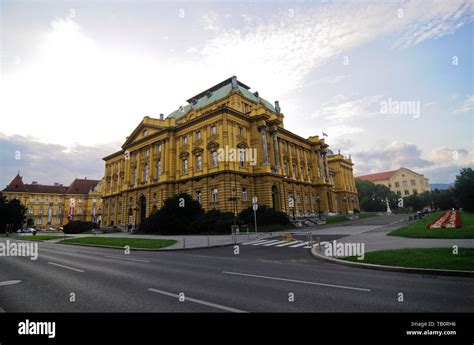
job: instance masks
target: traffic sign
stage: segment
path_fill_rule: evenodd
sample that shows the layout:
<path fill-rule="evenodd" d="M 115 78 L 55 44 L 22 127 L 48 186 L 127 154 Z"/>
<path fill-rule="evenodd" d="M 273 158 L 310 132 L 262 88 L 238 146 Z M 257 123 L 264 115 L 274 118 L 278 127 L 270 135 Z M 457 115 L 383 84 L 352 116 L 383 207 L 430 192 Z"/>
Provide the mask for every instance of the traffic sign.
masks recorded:
<path fill-rule="evenodd" d="M 258 204 L 256 203 L 254 203 L 252 207 L 253 209 L 253 211 L 257 211 L 258 209 Z"/>

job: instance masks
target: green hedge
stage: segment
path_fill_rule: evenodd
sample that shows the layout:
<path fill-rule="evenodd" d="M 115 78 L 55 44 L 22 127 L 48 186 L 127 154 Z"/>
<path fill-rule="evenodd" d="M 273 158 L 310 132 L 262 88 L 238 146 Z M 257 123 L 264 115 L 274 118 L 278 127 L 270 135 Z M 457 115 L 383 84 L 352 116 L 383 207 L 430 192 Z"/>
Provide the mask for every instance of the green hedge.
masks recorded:
<path fill-rule="evenodd" d="M 76 234 L 84 232 L 92 229 L 94 223 L 90 222 L 77 220 L 78 221 L 71 221 L 66 224 L 63 228 L 63 232 L 66 234 Z"/>

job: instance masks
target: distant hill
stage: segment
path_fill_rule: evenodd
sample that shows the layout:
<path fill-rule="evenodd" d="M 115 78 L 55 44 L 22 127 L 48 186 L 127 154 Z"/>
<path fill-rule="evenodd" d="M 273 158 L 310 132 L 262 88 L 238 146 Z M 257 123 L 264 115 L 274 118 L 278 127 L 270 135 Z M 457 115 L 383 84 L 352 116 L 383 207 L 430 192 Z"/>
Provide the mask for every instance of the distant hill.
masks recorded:
<path fill-rule="evenodd" d="M 454 183 L 436 183 L 434 184 L 430 184 L 431 190 L 437 189 L 442 190 L 448 189 L 450 186 L 454 186 Z"/>

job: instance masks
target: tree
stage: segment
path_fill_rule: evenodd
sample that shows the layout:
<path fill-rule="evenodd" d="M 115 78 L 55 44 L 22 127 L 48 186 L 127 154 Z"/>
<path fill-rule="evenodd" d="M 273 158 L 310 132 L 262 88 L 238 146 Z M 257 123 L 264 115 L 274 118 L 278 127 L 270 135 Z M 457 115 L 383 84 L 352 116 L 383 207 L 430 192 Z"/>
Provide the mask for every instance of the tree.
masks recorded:
<path fill-rule="evenodd" d="M 25 220 L 25 215 L 26 209 L 19 200 L 13 199 L 7 202 L 6 197 L 0 196 L 0 232 L 6 232 L 7 224 L 13 227 L 9 231 L 15 231 L 22 227 Z"/>
<path fill-rule="evenodd" d="M 472 168 L 465 168 L 460 171 L 460 174 L 456 176 L 454 191 L 454 195 L 460 206 L 465 210 L 470 212 L 474 212 L 474 172 Z"/>
<path fill-rule="evenodd" d="M 391 209 L 395 209 L 397 205 L 398 196 L 387 187 L 382 185 L 377 185 L 369 181 L 359 180 L 361 179 L 356 179 L 356 187 L 358 192 L 359 202 L 361 210 L 369 212 L 383 212 L 387 209 L 385 200 L 388 199 Z"/>
<path fill-rule="evenodd" d="M 140 231 L 147 233 L 157 233 L 165 235 L 171 235 L 197 233 L 197 230 L 194 223 L 205 213 L 199 202 L 195 200 L 187 193 L 180 193 L 165 200 L 162 208 L 148 217 L 140 226 Z"/>
<path fill-rule="evenodd" d="M 267 206 L 268 205 L 259 205 L 258 211 L 256 213 L 257 219 L 257 223 L 260 225 L 283 224 L 289 224 L 290 222 L 288 215 L 286 213 L 279 211 L 275 211 L 275 209 Z M 240 212 L 238 216 L 239 220 L 245 224 L 254 224 L 254 212 L 252 207 L 248 207 Z"/>
<path fill-rule="evenodd" d="M 431 200 L 433 205 L 435 209 L 445 210 L 449 210 L 455 207 L 457 207 L 457 203 L 453 192 L 452 189 L 448 189 L 444 190 L 435 189 L 435 190 L 431 192 Z"/>

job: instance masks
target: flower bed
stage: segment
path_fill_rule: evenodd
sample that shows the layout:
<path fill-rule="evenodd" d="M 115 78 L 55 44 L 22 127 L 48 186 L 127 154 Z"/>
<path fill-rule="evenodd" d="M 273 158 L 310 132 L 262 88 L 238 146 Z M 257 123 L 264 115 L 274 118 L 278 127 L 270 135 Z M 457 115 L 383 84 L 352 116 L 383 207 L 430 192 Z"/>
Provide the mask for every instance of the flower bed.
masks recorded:
<path fill-rule="evenodd" d="M 427 226 L 427 229 L 452 228 L 460 228 L 461 226 L 460 212 L 458 211 L 447 211 L 444 213 Z"/>

